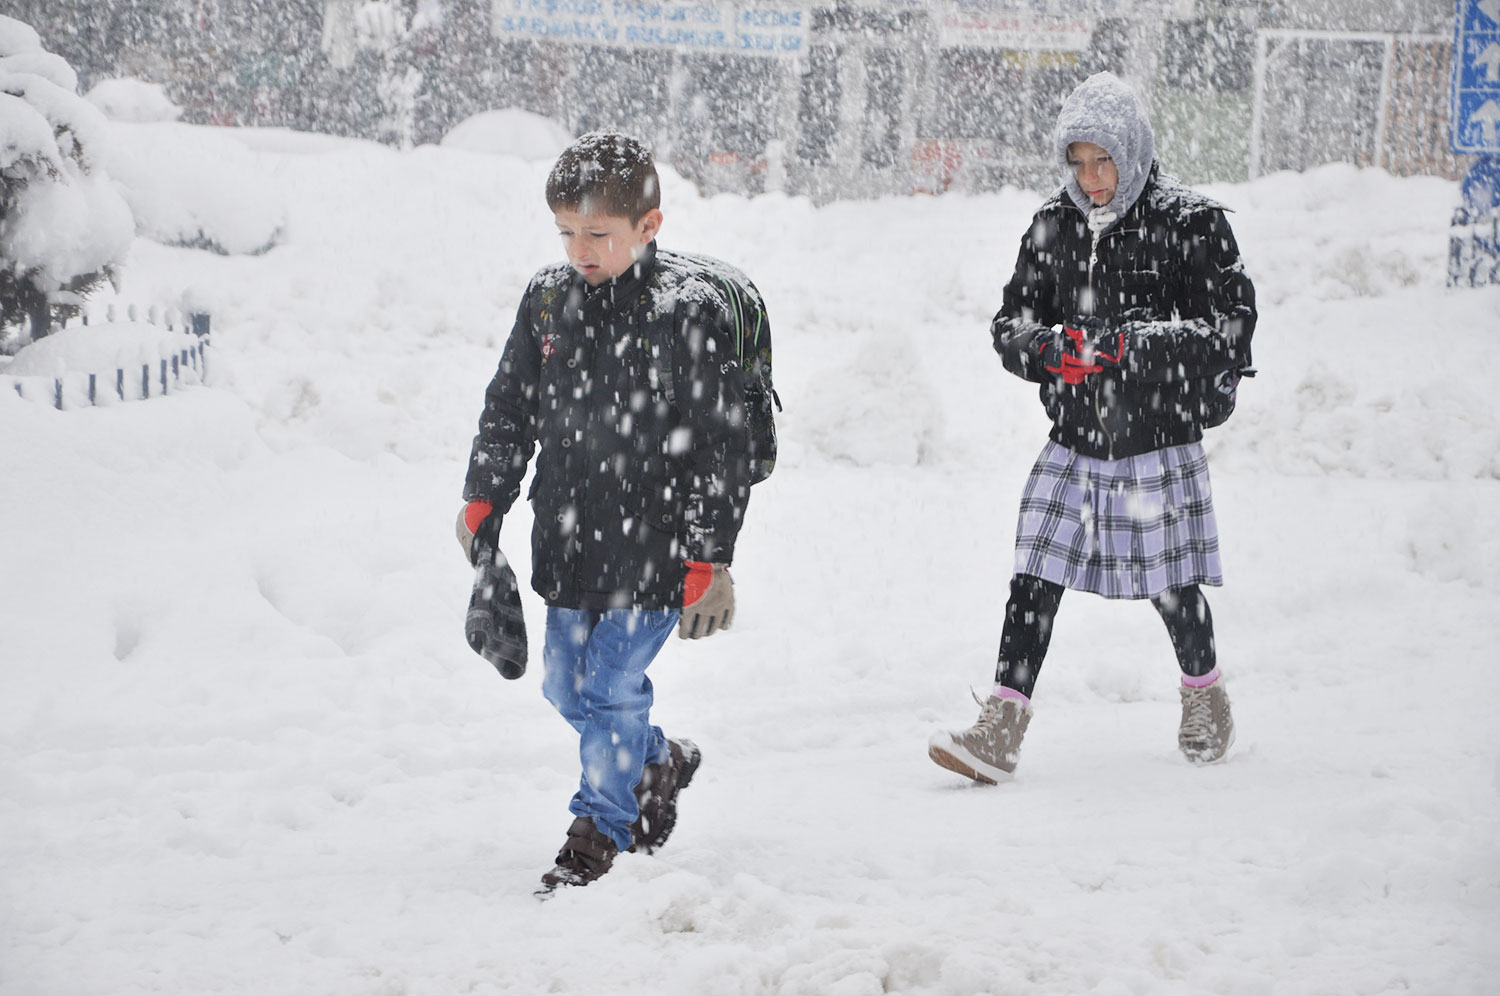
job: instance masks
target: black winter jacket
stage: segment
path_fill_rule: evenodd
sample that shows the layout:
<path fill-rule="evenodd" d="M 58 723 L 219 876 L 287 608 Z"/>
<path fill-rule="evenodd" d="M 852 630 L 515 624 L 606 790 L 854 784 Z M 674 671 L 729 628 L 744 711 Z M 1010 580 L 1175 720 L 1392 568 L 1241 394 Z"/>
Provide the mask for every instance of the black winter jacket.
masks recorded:
<path fill-rule="evenodd" d="M 1050 438 L 1088 456 L 1115 459 L 1201 440 L 1206 392 L 1215 390 L 1214 375 L 1248 364 L 1256 315 L 1253 287 L 1242 266 L 1238 248 L 1222 206 L 1153 168 L 1144 190 L 1123 218 L 1095 244 L 1085 215 L 1062 190 L 1040 207 L 1021 245 L 1016 267 L 992 326 L 993 342 L 1008 371 L 1041 385 L 1040 396 L 1054 424 Z M 1125 354 L 1120 368 L 1107 368 L 1072 386 L 1045 369 L 1040 355 L 1053 327 L 1080 316 L 1095 316 L 1125 334 Z"/>
<path fill-rule="evenodd" d="M 514 503 L 534 448 L 538 454 L 529 499 L 534 507 L 532 587 L 552 606 L 600 611 L 624 608 L 659 609 L 680 606 L 686 560 L 729 563 L 748 500 L 749 486 L 743 388 L 728 317 L 719 293 L 691 266 L 658 260 L 654 241 L 633 268 L 607 284 L 592 288 L 565 263 L 544 268 L 531 280 L 486 398 L 464 488 L 465 500 L 486 499 L 502 514 Z M 670 403 L 660 383 L 668 368 L 676 389 Z"/>

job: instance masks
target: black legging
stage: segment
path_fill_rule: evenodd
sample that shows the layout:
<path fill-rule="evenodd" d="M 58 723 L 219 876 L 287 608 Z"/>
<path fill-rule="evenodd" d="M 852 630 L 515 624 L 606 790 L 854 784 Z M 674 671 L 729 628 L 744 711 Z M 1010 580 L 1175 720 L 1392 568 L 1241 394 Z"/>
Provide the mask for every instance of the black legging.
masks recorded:
<path fill-rule="evenodd" d="M 1013 578 L 1002 634 L 996 676 L 996 682 L 1030 697 L 1051 638 L 1053 624 L 1065 588 L 1032 575 L 1018 574 Z M 1200 588 L 1197 584 L 1165 592 L 1151 600 L 1166 625 L 1181 671 L 1187 676 L 1200 677 L 1212 671 L 1216 663 L 1211 612 Z"/>

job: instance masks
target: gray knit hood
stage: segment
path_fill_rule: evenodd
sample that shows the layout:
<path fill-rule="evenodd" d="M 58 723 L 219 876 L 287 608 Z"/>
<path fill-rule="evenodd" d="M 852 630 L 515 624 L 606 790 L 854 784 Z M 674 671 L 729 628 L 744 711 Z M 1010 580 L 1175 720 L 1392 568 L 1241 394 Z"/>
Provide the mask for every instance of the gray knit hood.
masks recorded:
<path fill-rule="evenodd" d="M 1095 205 L 1080 187 L 1066 161 L 1069 144 L 1085 141 L 1100 146 L 1111 156 L 1119 175 L 1115 196 L 1105 207 L 1118 218 L 1123 217 L 1143 191 L 1155 159 L 1153 132 L 1145 111 L 1132 88 L 1112 73 L 1102 72 L 1090 77 L 1078 86 L 1066 100 L 1059 115 L 1055 131 L 1056 158 L 1064 178 L 1064 187 L 1074 204 L 1087 215 Z"/>

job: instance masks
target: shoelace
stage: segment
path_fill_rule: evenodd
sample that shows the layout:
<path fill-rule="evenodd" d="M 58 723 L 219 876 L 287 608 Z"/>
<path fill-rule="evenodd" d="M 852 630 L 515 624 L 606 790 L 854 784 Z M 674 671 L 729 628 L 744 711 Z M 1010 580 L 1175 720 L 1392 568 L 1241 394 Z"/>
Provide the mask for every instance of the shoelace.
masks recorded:
<path fill-rule="evenodd" d="M 1181 725 L 1181 733 L 1192 738 L 1205 739 L 1209 736 L 1212 723 L 1212 711 L 1211 698 L 1208 689 L 1188 689 L 1184 701 L 1186 715 Z"/>
<path fill-rule="evenodd" d="M 990 727 L 997 725 L 1001 722 L 1003 701 L 993 696 L 982 697 L 971 689 L 971 694 L 975 701 L 982 706 L 981 713 L 976 725 Z"/>

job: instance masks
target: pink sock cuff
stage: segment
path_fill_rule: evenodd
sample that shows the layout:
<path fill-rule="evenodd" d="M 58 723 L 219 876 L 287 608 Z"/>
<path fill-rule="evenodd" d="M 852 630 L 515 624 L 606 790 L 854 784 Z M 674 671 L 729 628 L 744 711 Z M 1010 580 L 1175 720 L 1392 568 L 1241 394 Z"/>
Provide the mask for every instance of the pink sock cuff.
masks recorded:
<path fill-rule="evenodd" d="M 1182 676 L 1182 684 L 1188 687 L 1199 688 L 1207 687 L 1218 681 L 1221 676 L 1219 668 L 1217 666 L 1205 675 L 1196 677 L 1185 675 Z"/>
<path fill-rule="evenodd" d="M 1012 699 L 1020 702 L 1025 706 L 1029 706 L 1029 698 L 1021 692 L 1002 685 L 994 685 L 991 695 L 995 698 L 1003 699 Z"/>

